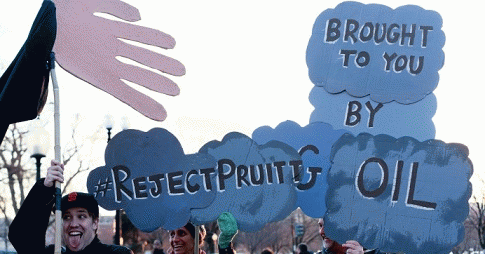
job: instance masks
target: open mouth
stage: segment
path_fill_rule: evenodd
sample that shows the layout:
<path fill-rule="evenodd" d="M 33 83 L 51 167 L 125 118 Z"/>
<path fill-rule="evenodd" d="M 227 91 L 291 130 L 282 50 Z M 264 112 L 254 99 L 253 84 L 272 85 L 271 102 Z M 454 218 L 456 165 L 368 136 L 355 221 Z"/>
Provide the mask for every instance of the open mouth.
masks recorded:
<path fill-rule="evenodd" d="M 71 247 L 75 248 L 79 247 L 81 242 L 81 238 L 83 234 L 82 232 L 75 231 L 73 232 L 69 232 L 68 242 Z"/>
<path fill-rule="evenodd" d="M 70 232 L 69 234 L 69 237 L 79 237 L 80 238 L 83 234 L 80 232 L 76 232 L 78 231 L 74 232 Z"/>
<path fill-rule="evenodd" d="M 177 245 L 173 247 L 174 251 L 179 251 L 183 250 L 183 245 Z"/>

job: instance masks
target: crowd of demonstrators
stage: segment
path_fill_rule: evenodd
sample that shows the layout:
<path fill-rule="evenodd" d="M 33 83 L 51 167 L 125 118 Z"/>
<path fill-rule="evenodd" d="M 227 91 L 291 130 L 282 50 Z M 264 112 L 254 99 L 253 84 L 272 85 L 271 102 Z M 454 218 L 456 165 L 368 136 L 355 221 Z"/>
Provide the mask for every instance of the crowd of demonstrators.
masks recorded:
<path fill-rule="evenodd" d="M 45 246 L 45 235 L 55 199 L 55 182 L 64 182 L 63 172 L 65 167 L 56 161 L 52 161 L 45 177 L 35 183 L 10 226 L 9 238 L 18 254 L 43 253 L 53 253 L 54 245 Z M 77 192 L 73 192 L 64 196 L 61 201 L 62 221 L 63 225 L 62 238 L 65 245 L 62 249 L 62 253 L 101 253 L 134 254 L 131 250 L 123 246 L 111 245 L 101 243 L 97 236 L 99 221 L 99 209 L 97 201 L 92 194 Z M 169 235 L 170 247 L 167 254 L 193 254 L 196 245 L 195 240 L 196 226 L 190 223 L 178 229 L 170 231 Z M 377 249 L 367 250 L 356 241 L 350 240 L 342 245 L 326 236 L 323 219 L 319 219 L 319 232 L 323 240 L 323 249 L 317 254 L 341 254 L 345 253 L 352 254 L 383 254 Z M 232 241 L 238 231 L 237 222 L 231 213 L 222 213 L 217 220 L 220 231 L 218 246 L 220 254 L 235 254 Z M 199 238 L 199 254 L 206 254 L 201 248 L 206 234 L 204 226 L 198 226 Z M 153 254 L 164 253 L 160 241 L 156 239 L 153 245 Z M 303 242 L 298 247 L 298 254 L 313 254 Z M 28 226 L 29 236 L 29 243 L 25 245 L 25 231 Z M 275 254 L 270 248 L 266 248 L 260 254 Z"/>
<path fill-rule="evenodd" d="M 43 253 L 54 253 L 54 245 L 45 245 L 45 235 L 55 200 L 55 182 L 64 183 L 64 165 L 55 161 L 51 161 L 51 165 L 47 170 L 46 176 L 35 183 L 10 226 L 9 233 L 9 238 L 18 254 Z M 91 193 L 73 192 L 64 196 L 61 201 L 62 221 L 63 226 L 62 239 L 65 245 L 61 251 L 67 254 L 71 253 L 84 254 L 100 253 L 107 254 L 113 253 L 120 254 L 134 254 L 129 248 L 116 245 L 110 245 L 101 243 L 97 236 L 97 232 L 99 224 L 99 209 L 97 201 Z M 183 227 L 170 231 L 170 248 L 167 254 L 193 254 L 195 247 L 195 225 L 188 223 Z M 238 231 L 235 218 L 229 213 L 222 213 L 217 221 L 221 232 L 219 236 L 219 254 L 234 254 L 232 240 Z M 199 226 L 199 254 L 206 254 L 201 248 L 206 233 L 204 226 Z M 153 254 L 164 253 L 160 241 L 155 240 Z M 25 236 L 27 226 L 29 234 L 29 243 L 25 245 Z"/>
<path fill-rule="evenodd" d="M 10 226 L 9 231 L 9 238 L 11 243 L 19 254 L 42 253 L 47 253 L 52 254 L 54 251 L 54 245 L 45 246 L 45 235 L 55 199 L 55 182 L 64 182 L 63 172 L 64 170 L 64 165 L 53 160 L 47 171 L 46 177 L 41 179 L 35 183 Z M 101 243 L 97 236 L 97 231 L 99 223 L 99 209 L 98 204 L 93 195 L 87 193 L 73 192 L 64 196 L 61 201 L 62 221 L 62 236 L 65 246 L 62 250 L 63 253 L 104 253 L 129 254 L 133 252 L 126 247 L 114 245 L 109 245 Z M 27 243 L 25 237 L 27 231 L 29 238 Z"/>

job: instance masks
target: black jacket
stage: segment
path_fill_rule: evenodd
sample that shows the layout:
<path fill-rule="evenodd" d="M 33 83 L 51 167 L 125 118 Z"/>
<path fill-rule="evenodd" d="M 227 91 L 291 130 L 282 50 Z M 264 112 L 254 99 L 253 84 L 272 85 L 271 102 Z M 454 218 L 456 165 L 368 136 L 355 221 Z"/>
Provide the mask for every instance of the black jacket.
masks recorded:
<path fill-rule="evenodd" d="M 44 186 L 44 179 L 40 179 L 32 188 L 13 221 L 9 229 L 9 237 L 10 241 L 16 250 L 18 254 L 47 253 L 51 254 L 54 253 L 54 245 L 45 246 L 45 235 L 48 225 L 50 215 L 54 202 L 55 187 L 48 188 Z M 83 250 L 75 253 L 80 254 L 85 254 L 89 253 L 94 254 L 101 253 L 105 254 L 109 253 L 126 254 L 133 253 L 128 248 L 114 245 L 108 245 L 101 243 L 97 237 Z M 63 253 L 73 253 L 70 250 L 63 248 Z"/>

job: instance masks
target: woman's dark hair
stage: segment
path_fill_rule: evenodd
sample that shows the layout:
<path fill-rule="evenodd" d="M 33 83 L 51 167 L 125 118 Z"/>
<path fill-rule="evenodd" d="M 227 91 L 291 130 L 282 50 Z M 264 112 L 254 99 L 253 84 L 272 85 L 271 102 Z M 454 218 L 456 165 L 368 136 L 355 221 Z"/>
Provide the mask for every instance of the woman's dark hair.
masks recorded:
<path fill-rule="evenodd" d="M 271 248 L 266 248 L 262 250 L 261 254 L 274 254 L 274 253 Z"/>
<path fill-rule="evenodd" d="M 204 225 L 200 225 L 199 228 L 199 244 L 200 246 L 203 242 L 206 235 L 206 231 Z M 189 222 L 184 226 L 189 232 L 194 239 L 195 239 L 195 226 Z"/>

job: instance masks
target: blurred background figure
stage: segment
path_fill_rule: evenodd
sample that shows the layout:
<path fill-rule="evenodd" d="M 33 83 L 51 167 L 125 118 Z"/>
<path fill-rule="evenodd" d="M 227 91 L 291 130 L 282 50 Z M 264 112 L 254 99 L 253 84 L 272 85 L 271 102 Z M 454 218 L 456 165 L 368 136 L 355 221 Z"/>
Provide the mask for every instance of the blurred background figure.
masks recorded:
<path fill-rule="evenodd" d="M 163 249 L 160 240 L 156 239 L 153 243 L 153 254 L 165 254 Z"/>
<path fill-rule="evenodd" d="M 308 251 L 308 246 L 304 243 L 300 243 L 298 246 L 298 254 L 313 254 L 313 252 Z"/>
<path fill-rule="evenodd" d="M 262 254 L 274 254 L 273 250 L 271 248 L 267 247 L 268 248 L 263 249 L 261 253 Z"/>

